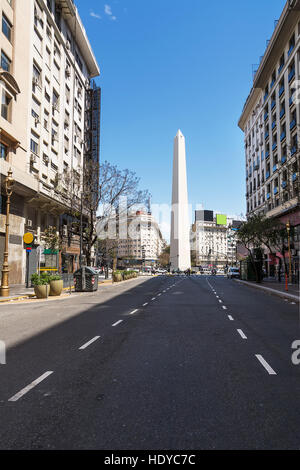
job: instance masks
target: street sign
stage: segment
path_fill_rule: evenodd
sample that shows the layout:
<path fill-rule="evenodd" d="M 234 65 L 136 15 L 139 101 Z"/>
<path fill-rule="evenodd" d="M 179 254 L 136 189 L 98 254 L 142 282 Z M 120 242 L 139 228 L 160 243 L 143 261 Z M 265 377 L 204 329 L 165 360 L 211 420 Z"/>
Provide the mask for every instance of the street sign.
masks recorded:
<path fill-rule="evenodd" d="M 24 234 L 23 239 L 24 243 L 28 245 L 29 245 L 33 242 L 34 238 L 33 234 L 29 232 L 28 232 Z"/>
<path fill-rule="evenodd" d="M 30 247 L 26 247 L 26 251 L 29 252 L 33 251 L 32 250 L 32 248 Z"/>

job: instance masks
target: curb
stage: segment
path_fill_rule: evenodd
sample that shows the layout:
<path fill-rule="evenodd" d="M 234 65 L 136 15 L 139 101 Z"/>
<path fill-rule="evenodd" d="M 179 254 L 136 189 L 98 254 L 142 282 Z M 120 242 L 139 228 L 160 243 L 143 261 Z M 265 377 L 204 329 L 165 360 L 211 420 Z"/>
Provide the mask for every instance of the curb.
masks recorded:
<path fill-rule="evenodd" d="M 298 296 L 291 294 L 286 293 L 282 291 L 278 291 L 278 290 L 263 286 L 251 283 L 246 281 L 235 279 L 234 281 L 244 285 L 258 289 L 264 291 L 264 292 L 279 296 L 279 297 L 284 298 L 295 301 L 299 303 L 300 302 L 300 298 Z"/>

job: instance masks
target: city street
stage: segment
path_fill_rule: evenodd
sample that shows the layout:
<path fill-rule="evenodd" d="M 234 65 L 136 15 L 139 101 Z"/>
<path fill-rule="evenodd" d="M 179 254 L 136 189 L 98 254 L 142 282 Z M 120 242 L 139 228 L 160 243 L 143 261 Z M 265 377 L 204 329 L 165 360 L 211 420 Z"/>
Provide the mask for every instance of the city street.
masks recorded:
<path fill-rule="evenodd" d="M 0 306 L 1 324 L 0 340 L 7 343 L 7 365 L 0 365 L 0 440 L 2 449 L 105 449 L 109 450 L 160 449 L 300 449 L 300 366 L 292 365 L 292 342 L 300 338 L 298 305 L 253 289 L 222 277 L 201 276 L 181 277 L 161 277 L 141 278 L 118 285 L 102 288 L 98 292 L 45 303 L 36 302 Z"/>

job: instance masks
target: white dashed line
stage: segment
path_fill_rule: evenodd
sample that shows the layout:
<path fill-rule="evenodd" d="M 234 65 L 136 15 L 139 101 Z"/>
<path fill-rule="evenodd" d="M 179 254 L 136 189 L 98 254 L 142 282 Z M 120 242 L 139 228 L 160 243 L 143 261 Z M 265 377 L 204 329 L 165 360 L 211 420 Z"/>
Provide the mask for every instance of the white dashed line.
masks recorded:
<path fill-rule="evenodd" d="M 41 376 L 30 384 L 24 388 L 19 392 L 8 400 L 8 401 L 15 402 L 17 401 L 35 387 L 44 380 L 50 375 L 53 374 L 53 371 L 48 371 Z"/>
<path fill-rule="evenodd" d="M 229 320 L 234 321 L 234 318 L 230 315 L 228 315 Z"/>
<path fill-rule="evenodd" d="M 247 337 L 241 329 L 238 329 L 237 331 L 240 335 L 242 338 L 243 339 L 247 339 Z"/>
<path fill-rule="evenodd" d="M 111 326 L 114 327 L 118 325 L 122 322 L 124 321 L 122 320 L 120 320 L 118 321 Z"/>
<path fill-rule="evenodd" d="M 160 292 L 158 295 L 158 297 L 162 295 Z"/>
<path fill-rule="evenodd" d="M 143 307 L 147 306 L 148 304 L 149 303 L 145 303 L 144 305 L 143 303 Z"/>
<path fill-rule="evenodd" d="M 83 350 L 87 348 L 90 345 L 96 341 L 101 337 L 99 336 L 97 336 L 95 337 L 89 341 L 79 348 L 79 350 Z"/>
<path fill-rule="evenodd" d="M 136 314 L 134 313 L 138 312 L 138 309 L 133 310 L 130 314 L 131 315 Z"/>
<path fill-rule="evenodd" d="M 151 299 L 152 301 L 156 300 L 156 297 L 155 297 Z"/>
<path fill-rule="evenodd" d="M 266 370 L 268 371 L 269 375 L 277 375 L 277 374 L 272 368 L 265 360 L 261 355 L 255 355 L 256 357 Z"/>
<path fill-rule="evenodd" d="M 219 303 L 223 303 L 222 300 L 219 299 Z"/>
<path fill-rule="evenodd" d="M 227 307 L 226 306 L 222 306 L 223 309 L 226 310 L 227 310 Z"/>

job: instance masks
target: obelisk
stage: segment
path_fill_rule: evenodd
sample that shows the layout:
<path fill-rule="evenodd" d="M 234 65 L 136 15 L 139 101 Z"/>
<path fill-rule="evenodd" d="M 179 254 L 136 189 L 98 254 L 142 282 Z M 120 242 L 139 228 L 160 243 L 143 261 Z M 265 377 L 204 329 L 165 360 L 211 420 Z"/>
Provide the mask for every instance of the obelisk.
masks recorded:
<path fill-rule="evenodd" d="M 191 268 L 190 241 L 190 227 L 189 218 L 188 197 L 187 186 L 186 161 L 185 138 L 179 129 L 174 140 L 173 172 L 172 199 L 171 226 L 171 238 L 170 255 L 171 271 L 176 270 L 184 271 Z"/>

